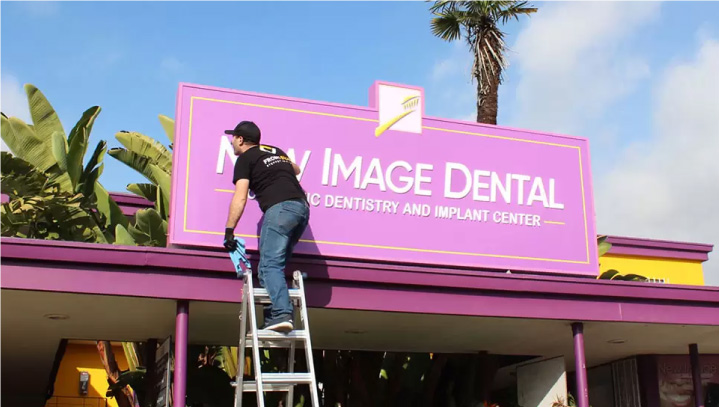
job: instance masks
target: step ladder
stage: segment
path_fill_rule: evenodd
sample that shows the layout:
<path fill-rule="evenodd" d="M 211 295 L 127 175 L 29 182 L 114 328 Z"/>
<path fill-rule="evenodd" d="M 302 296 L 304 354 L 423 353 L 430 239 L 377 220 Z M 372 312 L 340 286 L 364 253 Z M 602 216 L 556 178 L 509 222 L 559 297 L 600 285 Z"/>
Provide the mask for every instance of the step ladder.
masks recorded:
<path fill-rule="evenodd" d="M 258 407 L 265 407 L 264 392 L 286 392 L 285 407 L 293 407 L 294 388 L 298 385 L 309 385 L 311 403 L 311 407 L 319 407 L 319 403 L 317 390 L 309 328 L 302 273 L 298 271 L 294 271 L 292 286 L 289 290 L 289 297 L 296 315 L 298 310 L 300 318 L 292 318 L 295 323 L 295 329 L 287 334 L 266 330 L 258 330 L 256 304 L 270 304 L 270 299 L 266 290 L 262 288 L 253 288 L 251 269 L 247 268 L 243 275 L 243 297 L 240 318 L 240 341 L 238 351 L 238 367 L 236 381 L 232 384 L 236 387 L 234 407 L 242 407 L 242 392 L 256 392 Z M 260 348 L 289 348 L 288 367 L 288 373 L 266 373 L 261 371 L 260 354 Z M 294 372 L 295 352 L 298 343 L 304 346 L 308 371 L 304 373 Z M 243 380 L 245 353 L 245 348 L 251 348 L 255 380 L 250 381 Z"/>

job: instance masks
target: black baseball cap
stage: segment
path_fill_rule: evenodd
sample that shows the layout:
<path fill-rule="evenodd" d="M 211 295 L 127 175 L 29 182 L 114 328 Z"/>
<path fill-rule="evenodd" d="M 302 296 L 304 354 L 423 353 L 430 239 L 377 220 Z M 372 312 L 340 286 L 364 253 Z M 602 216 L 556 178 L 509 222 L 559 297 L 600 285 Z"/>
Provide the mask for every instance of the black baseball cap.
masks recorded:
<path fill-rule="evenodd" d="M 259 128 L 254 122 L 250 121 L 242 121 L 232 130 L 225 130 L 225 134 L 230 134 L 236 136 L 242 136 L 244 140 L 253 143 L 259 143 L 261 138 L 261 133 Z"/>

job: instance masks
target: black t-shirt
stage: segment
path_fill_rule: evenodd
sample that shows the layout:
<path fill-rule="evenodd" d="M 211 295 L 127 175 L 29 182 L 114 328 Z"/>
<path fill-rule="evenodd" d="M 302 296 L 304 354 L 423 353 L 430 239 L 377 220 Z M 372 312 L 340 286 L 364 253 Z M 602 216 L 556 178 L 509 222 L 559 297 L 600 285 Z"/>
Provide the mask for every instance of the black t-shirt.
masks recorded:
<path fill-rule="evenodd" d="M 276 147 L 267 145 L 261 145 L 251 148 L 237 157 L 234 169 L 233 184 L 242 179 L 249 179 L 249 189 L 254 193 L 263 213 L 272 206 L 280 202 L 296 199 L 306 200 L 306 196 L 304 191 L 297 179 L 290 160 L 285 152 Z"/>

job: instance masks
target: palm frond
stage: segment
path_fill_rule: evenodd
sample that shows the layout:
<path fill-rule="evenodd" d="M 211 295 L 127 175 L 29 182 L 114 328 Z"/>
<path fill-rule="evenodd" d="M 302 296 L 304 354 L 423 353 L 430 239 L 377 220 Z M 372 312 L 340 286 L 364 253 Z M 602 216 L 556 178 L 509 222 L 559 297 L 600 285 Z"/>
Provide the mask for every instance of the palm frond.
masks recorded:
<path fill-rule="evenodd" d="M 430 11 L 435 14 L 440 14 L 445 12 L 450 11 L 456 10 L 458 6 L 466 2 L 459 1 L 443 0 L 435 1 L 433 5 L 430 7 Z"/>
<path fill-rule="evenodd" d="M 460 38 L 462 32 L 461 30 L 465 17 L 464 12 L 460 11 L 450 11 L 439 15 L 431 20 L 431 28 L 434 35 L 447 41 L 452 41 Z"/>
<path fill-rule="evenodd" d="M 502 24 L 506 24 L 509 19 L 513 18 L 518 21 L 520 15 L 529 15 L 538 11 L 537 7 L 527 7 L 528 2 L 524 1 L 519 2 L 510 2 L 515 3 L 506 8 L 501 11 L 498 15 L 498 20 L 501 20 Z"/>

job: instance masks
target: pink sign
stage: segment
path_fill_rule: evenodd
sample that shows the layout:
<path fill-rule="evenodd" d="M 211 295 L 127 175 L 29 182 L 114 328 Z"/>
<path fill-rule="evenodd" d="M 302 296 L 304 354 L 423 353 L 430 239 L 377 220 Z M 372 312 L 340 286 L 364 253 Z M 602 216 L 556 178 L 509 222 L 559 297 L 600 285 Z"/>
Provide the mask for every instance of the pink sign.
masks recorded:
<path fill-rule="evenodd" d="M 660 407 L 688 407 L 696 405 L 694 402 L 694 394 L 692 372 L 690 358 L 688 355 L 663 355 L 657 357 L 660 403 Z M 715 386 L 719 386 L 719 355 L 700 355 L 700 373 L 703 391 L 705 395 L 710 382 Z"/>
<path fill-rule="evenodd" d="M 370 107 L 344 105 L 185 84 L 180 85 L 178 95 L 169 241 L 172 245 L 220 247 L 233 186 L 231 182 L 234 162 L 229 136 L 223 133 L 244 119 L 256 122 L 262 131 L 262 143 L 281 147 L 301 168 L 300 181 L 311 205 L 311 224 L 294 252 L 322 256 L 454 266 L 592 275 L 598 273 L 594 211 L 587 139 L 459 121 L 425 117 L 423 89 L 377 81 L 370 89 Z M 249 249 L 256 249 L 262 213 L 255 201 L 250 201 L 235 232 L 246 241 Z"/>

